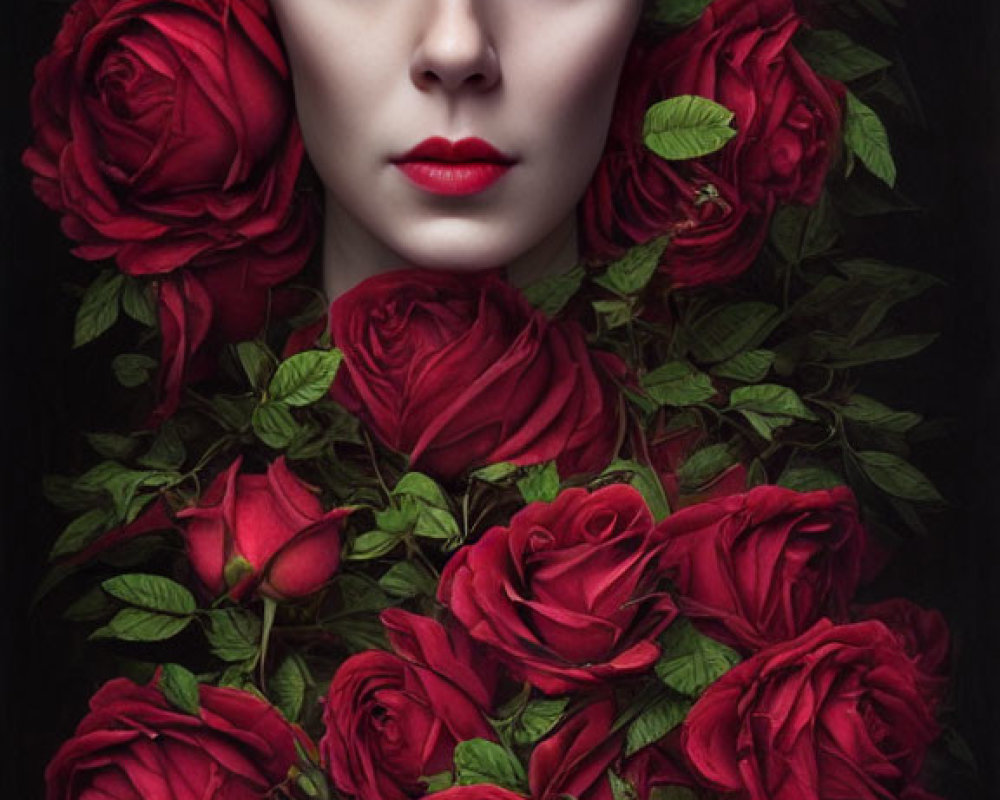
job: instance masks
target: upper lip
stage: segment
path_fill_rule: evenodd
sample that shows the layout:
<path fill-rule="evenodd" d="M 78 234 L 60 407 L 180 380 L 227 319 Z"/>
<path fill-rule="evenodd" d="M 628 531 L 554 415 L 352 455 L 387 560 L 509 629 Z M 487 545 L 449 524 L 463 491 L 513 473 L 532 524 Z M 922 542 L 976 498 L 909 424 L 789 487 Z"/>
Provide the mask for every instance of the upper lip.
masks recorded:
<path fill-rule="evenodd" d="M 432 137 L 422 141 L 401 156 L 392 159 L 394 163 L 413 161 L 435 161 L 451 163 L 485 162 L 509 165 L 514 163 L 515 159 L 501 152 L 487 141 L 474 137 L 461 139 L 454 142 L 442 137 Z"/>

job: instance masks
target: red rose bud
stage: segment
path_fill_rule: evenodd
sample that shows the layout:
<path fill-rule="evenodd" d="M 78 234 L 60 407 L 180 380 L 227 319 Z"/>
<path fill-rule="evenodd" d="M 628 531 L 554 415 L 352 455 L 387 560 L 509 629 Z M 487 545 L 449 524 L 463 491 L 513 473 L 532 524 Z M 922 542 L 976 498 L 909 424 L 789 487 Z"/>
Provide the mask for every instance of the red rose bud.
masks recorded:
<path fill-rule="evenodd" d="M 628 485 L 617 484 L 589 493 L 583 489 L 565 489 L 553 503 L 532 503 L 513 516 L 508 527 L 493 527 L 477 542 L 458 551 L 445 566 L 437 597 L 476 640 L 489 646 L 516 676 L 551 694 L 604 685 L 608 680 L 647 671 L 660 656 L 656 638 L 678 614 L 666 588 L 660 563 L 666 544 L 666 532 L 656 525 L 640 493 Z"/>
<path fill-rule="evenodd" d="M 336 788 L 346 795 L 374 800 L 405 800 L 422 795 L 426 787 L 420 779 L 450 769 L 456 743 L 474 738 L 496 739 L 487 717 L 493 705 L 493 670 L 473 648 L 473 644 L 461 630 L 449 631 L 433 620 L 393 608 L 381 614 L 395 652 L 367 651 L 350 657 L 334 675 L 323 714 L 326 731 L 320 745 L 324 762 Z"/>
<path fill-rule="evenodd" d="M 609 377 L 624 372 L 622 361 L 610 354 L 588 350 L 583 329 L 574 323 L 552 320 L 530 307 L 519 292 L 492 274 L 456 274 L 423 270 L 405 270 L 372 277 L 337 299 L 331 307 L 332 342 L 345 353 L 333 390 L 333 397 L 362 419 L 385 445 L 410 456 L 412 467 L 449 480 L 471 468 L 502 461 L 528 466 L 556 459 L 560 475 L 600 472 L 612 459 L 618 442 L 621 414 L 619 396 Z"/>
<path fill-rule="evenodd" d="M 339 564 L 341 536 L 344 521 L 353 509 L 341 508 L 324 513 L 320 502 L 311 489 L 287 468 L 283 457 L 272 463 L 264 475 L 240 473 L 241 456 L 212 482 L 197 506 L 179 512 L 192 566 L 199 577 L 212 592 L 220 594 L 228 587 L 233 597 L 239 597 L 258 581 L 261 594 L 276 598 L 298 598 L 316 591 L 334 574 Z"/>
<path fill-rule="evenodd" d="M 895 635 L 879 621 L 836 626 L 824 619 L 798 638 L 772 646 L 733 668 L 708 688 L 690 712 L 682 728 L 683 750 L 700 783 L 711 790 L 751 800 L 827 800 L 832 797 L 871 800 L 921 795 L 913 788 L 929 744 L 938 736 L 938 728 L 920 684 L 921 676 Z"/>
<path fill-rule="evenodd" d="M 66 16 L 49 55 L 38 64 L 31 102 L 35 140 L 24 156 L 24 164 L 35 173 L 34 191 L 46 204 L 63 214 L 63 232 L 79 243 L 74 252 L 88 261 L 114 257 L 122 270 L 133 275 L 163 274 L 186 265 L 209 267 L 224 262 L 240 265 L 243 286 L 272 286 L 301 270 L 311 250 L 314 232 L 306 207 L 295 199 L 295 182 L 305 153 L 293 109 L 290 76 L 267 0 L 172 0 L 77 0 Z M 239 306 L 238 297 L 229 296 L 228 303 Z"/>
<path fill-rule="evenodd" d="M 257 696 L 231 688 L 199 686 L 200 712 L 197 716 L 172 708 L 155 686 L 140 686 L 120 677 L 108 682 L 91 698 L 89 714 L 82 720 L 74 736 L 61 746 L 46 770 L 47 800 L 135 800 L 141 798 L 180 800 L 200 800 L 205 797 L 262 798 L 287 780 L 289 769 L 297 763 L 295 740 L 308 749 L 313 749 L 301 729 L 289 724 L 279 712 Z"/>
<path fill-rule="evenodd" d="M 803 493 L 775 486 L 761 486 L 752 491 L 684 508 L 663 522 L 669 539 L 663 563 L 675 584 L 678 607 L 706 634 L 747 653 L 800 635 L 822 616 L 846 622 L 849 603 L 858 585 L 866 538 L 852 493 L 846 487 Z"/>
<path fill-rule="evenodd" d="M 696 24 L 671 37 L 637 42 L 626 66 L 606 151 L 582 205 L 584 248 L 592 258 L 614 259 L 629 247 L 668 233 L 672 238 L 660 266 L 676 286 L 690 286 L 732 280 L 750 266 L 764 242 L 776 202 L 816 203 L 838 142 L 844 89 L 839 83 L 817 76 L 790 44 L 802 21 L 789 0 L 714 0 Z M 666 161 L 648 149 L 641 138 L 646 110 L 657 102 L 684 95 L 694 95 L 712 100 L 733 112 L 736 136 L 717 153 L 682 161 Z"/>

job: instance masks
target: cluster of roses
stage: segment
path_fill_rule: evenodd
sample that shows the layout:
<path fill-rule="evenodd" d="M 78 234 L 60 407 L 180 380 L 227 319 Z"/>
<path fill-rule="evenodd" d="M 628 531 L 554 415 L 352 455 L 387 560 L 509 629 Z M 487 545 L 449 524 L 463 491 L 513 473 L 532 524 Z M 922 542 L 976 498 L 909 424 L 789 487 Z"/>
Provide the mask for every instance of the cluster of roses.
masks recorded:
<path fill-rule="evenodd" d="M 655 787 L 676 786 L 749 798 L 930 797 L 918 784 L 925 753 L 940 731 L 934 715 L 944 690 L 949 636 L 940 615 L 901 599 L 862 608 L 851 607 L 866 559 L 867 539 L 851 492 L 844 487 L 805 493 L 767 485 L 691 506 L 656 521 L 640 491 L 624 483 L 596 488 L 564 488 L 552 502 L 533 502 L 448 558 L 436 587 L 439 619 L 395 608 L 380 615 L 392 649 L 360 652 L 337 667 L 327 694 L 318 762 L 335 791 L 349 797 L 396 800 L 424 795 L 429 781 L 457 771 L 458 786 L 441 790 L 440 796 L 609 800 L 618 781 L 645 799 Z M 403 272 L 371 279 L 334 302 L 332 335 L 345 357 L 332 394 L 360 414 L 378 439 L 437 477 L 449 479 L 502 459 L 528 465 L 554 459 L 569 475 L 597 473 L 615 455 L 620 413 L 611 379 L 622 367 L 611 357 L 590 352 L 576 323 L 549 320 L 493 275 L 473 279 Z M 240 690 L 200 685 L 197 713 L 173 708 L 159 688 L 114 679 L 93 698 L 91 713 L 49 766 L 49 799 L 153 796 L 198 797 L 207 785 L 221 797 L 297 796 L 317 747 L 262 699 Z M 219 475 L 195 506 L 176 515 L 192 567 L 210 594 L 246 598 L 252 589 L 280 601 L 302 599 L 319 590 L 337 570 L 347 508 L 325 511 L 307 485 L 279 458 L 264 475 L 244 473 L 239 459 Z M 493 743 L 501 754 L 518 747 L 509 730 L 540 704 L 550 713 L 534 740 L 522 740 L 527 774 L 511 753 L 508 770 L 462 772 L 462 743 Z M 667 697 L 681 712 L 636 749 L 625 725 Z M 685 659 L 694 659 L 703 675 L 676 680 Z M 651 680 L 661 682 L 667 694 L 636 701 Z M 721 667 L 692 653 L 717 647 Z M 462 388 L 448 393 L 436 385 L 447 377 Z"/>
<path fill-rule="evenodd" d="M 184 383 L 210 375 L 219 344 L 252 338 L 270 315 L 289 313 L 303 301 L 299 293 L 277 288 L 302 271 L 315 244 L 316 227 L 310 194 L 295 187 L 305 153 L 294 115 L 289 72 L 267 0 L 76 0 L 67 15 L 50 54 L 39 63 L 31 102 L 36 138 L 23 160 L 35 175 L 34 190 L 45 203 L 62 214 L 62 230 L 77 243 L 73 253 L 89 261 L 113 258 L 123 273 L 143 279 L 155 298 L 161 339 L 160 398 L 151 422 L 162 421 L 176 410 Z M 837 147 L 844 93 L 842 85 L 816 75 L 790 43 L 803 21 L 790 0 L 714 0 L 696 24 L 673 34 L 640 35 L 631 51 L 605 155 L 581 208 L 584 252 L 592 260 L 616 258 L 631 246 L 668 233 L 671 240 L 660 266 L 673 285 L 687 286 L 728 281 L 747 269 L 761 249 L 776 203 L 815 203 Z M 737 137 L 717 154 L 669 163 L 642 144 L 643 114 L 654 102 L 687 93 L 717 102 L 733 111 Z"/>
<path fill-rule="evenodd" d="M 901 599 L 851 610 L 866 541 L 852 496 L 846 488 L 800 493 L 771 486 L 693 506 L 656 523 L 637 490 L 617 484 L 593 491 L 567 488 L 551 503 L 532 503 L 448 561 L 437 590 L 443 622 L 395 608 L 381 614 L 393 651 L 371 650 L 349 657 L 335 673 L 326 700 L 320 759 L 335 790 L 349 797 L 396 800 L 424 795 L 429 777 L 452 772 L 460 742 L 501 742 L 500 707 L 524 684 L 546 697 L 565 699 L 542 739 L 530 750 L 527 777 L 503 787 L 472 778 L 475 789 L 449 788 L 437 796 L 611 799 L 613 772 L 645 799 L 655 787 L 677 785 L 747 798 L 930 798 L 917 784 L 926 749 L 939 733 L 934 713 L 943 691 L 949 637 L 940 616 Z M 90 797 L 265 797 L 301 774 L 297 752 L 315 753 L 304 733 L 258 697 L 233 689 L 201 686 L 197 715 L 172 708 L 157 688 L 115 679 L 92 699 L 92 711 L 49 766 L 49 797 L 56 800 Z M 670 682 L 671 632 L 682 625 L 681 613 L 710 635 L 747 657 L 706 688 L 674 732 L 626 757 L 625 734 L 617 725 L 623 688 L 655 671 Z M 314 522 L 315 510 L 295 508 L 306 490 L 282 468 L 272 471 L 269 494 L 252 485 L 230 498 L 236 517 L 224 526 L 247 554 L 274 546 L 273 536 Z M 196 565 L 200 540 L 214 535 L 198 517 L 188 530 Z"/>

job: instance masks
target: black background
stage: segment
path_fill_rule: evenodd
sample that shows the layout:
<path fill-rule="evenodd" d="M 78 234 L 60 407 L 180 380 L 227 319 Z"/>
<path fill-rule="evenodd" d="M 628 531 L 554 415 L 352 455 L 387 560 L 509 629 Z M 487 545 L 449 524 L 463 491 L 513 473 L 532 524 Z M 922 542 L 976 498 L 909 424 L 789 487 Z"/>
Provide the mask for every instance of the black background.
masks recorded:
<path fill-rule="evenodd" d="M 912 0 L 895 44 L 909 69 L 927 119 L 926 129 L 892 130 L 902 190 L 926 210 L 877 231 L 871 249 L 894 254 L 894 261 L 945 275 L 952 289 L 940 295 L 934 325 L 944 325 L 944 337 L 921 362 L 881 371 L 882 396 L 897 396 L 902 406 L 957 421 L 950 437 L 923 450 L 921 463 L 944 488 L 956 507 L 932 540 L 914 543 L 891 576 L 915 600 L 945 609 L 957 634 L 959 659 L 956 688 L 959 726 L 977 753 L 983 791 L 963 787 L 953 798 L 1000 797 L 1000 604 L 1000 290 L 1000 4 L 995 0 Z M 6 0 L 0 19 L 0 145 L 0 398 L 0 466 L 0 721 L 6 741 L 1 750 L 0 797 L 27 800 L 43 796 L 41 774 L 50 755 L 83 714 L 86 692 L 74 683 L 87 673 L 57 621 L 29 616 L 27 602 L 40 577 L 46 551 L 62 521 L 45 507 L 40 495 L 40 475 L 74 464 L 81 448 L 79 431 L 107 422 L 108 411 L 97 406 L 108 365 L 100 349 L 68 354 L 74 303 L 60 285 L 84 267 L 74 265 L 55 219 L 31 194 L 19 157 L 29 138 L 27 98 L 34 63 L 46 51 L 65 5 L 43 0 Z"/>

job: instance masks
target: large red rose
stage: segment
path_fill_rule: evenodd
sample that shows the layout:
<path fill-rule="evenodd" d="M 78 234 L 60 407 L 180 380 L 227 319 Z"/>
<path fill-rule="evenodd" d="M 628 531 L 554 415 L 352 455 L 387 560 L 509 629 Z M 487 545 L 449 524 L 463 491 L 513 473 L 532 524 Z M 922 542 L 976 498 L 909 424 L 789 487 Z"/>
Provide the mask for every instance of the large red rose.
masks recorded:
<path fill-rule="evenodd" d="M 561 475 L 600 471 L 612 458 L 619 438 L 620 398 L 607 373 L 620 373 L 624 367 L 614 355 L 588 350 L 583 329 L 574 323 L 552 320 L 530 307 L 518 291 L 493 274 L 457 274 L 423 270 L 405 270 L 372 277 L 337 299 L 331 307 L 331 338 L 345 356 L 332 391 L 335 398 L 365 421 L 378 438 L 393 449 L 410 455 L 412 467 L 449 479 L 469 468 L 504 461 L 526 466 L 556 459 Z"/>
<path fill-rule="evenodd" d="M 199 577 L 212 592 L 219 594 L 226 590 L 226 570 L 236 568 L 239 580 L 228 589 L 237 598 L 258 581 L 261 593 L 274 598 L 297 598 L 316 592 L 333 574 L 339 565 L 342 528 L 351 508 L 338 508 L 325 513 L 315 492 L 288 469 L 283 457 L 272 463 L 265 474 L 241 474 L 242 456 L 213 481 L 197 505 L 178 513 L 192 566 Z"/>
<path fill-rule="evenodd" d="M 776 202 L 816 203 L 838 141 L 843 90 L 839 84 L 817 76 L 789 43 L 802 22 L 790 0 L 715 0 L 695 25 L 667 39 L 638 41 L 621 80 L 618 102 L 605 153 L 582 207 L 584 246 L 593 258 L 616 258 L 630 246 L 668 233 L 672 238 L 660 264 L 675 286 L 689 286 L 733 279 L 752 263 L 764 240 Z M 696 95 L 716 101 L 733 112 L 737 136 L 717 153 L 691 160 L 669 162 L 652 153 L 642 141 L 643 115 L 655 102 L 683 95 Z"/>
<path fill-rule="evenodd" d="M 621 751 L 624 738 L 621 731 L 613 732 L 615 704 L 607 698 L 592 703 L 566 720 L 554 734 L 535 746 L 531 754 L 528 773 L 530 792 L 533 800 L 558 800 L 567 796 L 580 800 L 612 800 L 613 795 L 607 772 Z"/>
<path fill-rule="evenodd" d="M 301 730 L 290 725 L 279 712 L 258 697 L 239 690 L 201 685 L 199 689 L 201 712 L 196 716 L 172 708 L 155 686 L 140 686 L 120 677 L 105 684 L 90 701 L 90 712 L 81 722 L 73 738 L 63 744 L 46 769 L 47 800 L 137 800 L 142 797 L 159 800 L 203 800 L 208 797 L 232 800 L 261 800 L 286 781 L 290 767 L 298 763 L 294 740 L 311 747 Z"/>
<path fill-rule="evenodd" d="M 839 621 L 847 620 L 849 603 L 858 585 L 866 538 L 852 493 L 846 487 L 803 493 L 775 486 L 761 486 L 751 491 L 692 506 L 676 513 L 663 522 L 669 540 L 663 562 L 675 583 L 677 605 L 705 633 L 742 650 L 752 652 L 770 644 L 797 637 L 824 615 Z"/>
<path fill-rule="evenodd" d="M 473 649 L 473 644 L 460 630 L 449 631 L 431 619 L 392 608 L 381 615 L 395 653 L 368 651 L 352 656 L 336 671 L 323 713 L 326 732 L 320 744 L 325 763 L 336 789 L 348 796 L 370 800 L 400 800 L 424 795 L 425 786 L 420 778 L 451 769 L 454 747 L 460 741 L 477 738 L 496 739 L 486 716 L 493 706 L 494 672 Z"/>
<path fill-rule="evenodd" d="M 691 710 L 681 730 L 684 752 L 701 783 L 738 800 L 880 800 L 899 797 L 915 782 L 929 744 L 936 738 L 939 730 L 921 686 L 918 669 L 903 650 L 897 637 L 882 624 L 874 621 L 836 626 L 825 619 L 797 639 L 772 646 L 732 669 L 709 688 Z"/>
<path fill-rule="evenodd" d="M 458 551 L 445 566 L 437 595 L 474 638 L 493 649 L 516 676 L 551 694 L 600 685 L 614 678 L 643 672 L 651 667 L 661 653 L 655 639 L 677 615 L 663 580 L 660 562 L 665 545 L 665 530 L 656 525 L 641 495 L 629 485 L 617 484 L 589 493 L 584 489 L 565 489 L 553 503 L 532 503 L 513 516 L 508 527 L 492 527 L 479 541 Z"/>
<path fill-rule="evenodd" d="M 45 203 L 63 214 L 62 229 L 79 244 L 73 252 L 89 261 L 114 257 L 122 270 L 135 275 L 165 274 L 185 265 L 211 267 L 222 256 L 251 270 L 254 283 L 272 286 L 300 270 L 311 248 L 312 229 L 305 206 L 295 200 L 295 183 L 304 152 L 293 109 L 289 73 L 267 0 L 77 0 L 66 16 L 51 53 L 38 64 L 31 102 L 36 141 L 24 154 L 24 163 L 35 173 L 34 190 Z"/>

